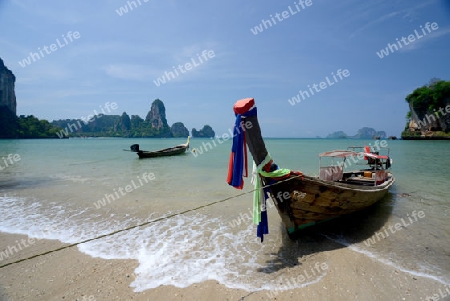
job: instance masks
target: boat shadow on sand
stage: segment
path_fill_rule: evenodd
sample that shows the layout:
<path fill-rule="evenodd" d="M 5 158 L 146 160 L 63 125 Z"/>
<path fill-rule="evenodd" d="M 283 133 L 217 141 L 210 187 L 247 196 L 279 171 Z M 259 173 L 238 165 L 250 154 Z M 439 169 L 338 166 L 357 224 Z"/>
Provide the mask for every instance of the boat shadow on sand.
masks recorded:
<path fill-rule="evenodd" d="M 302 265 L 301 261 L 306 258 L 325 252 L 347 247 L 349 244 L 360 243 L 366 240 L 382 229 L 391 215 L 395 198 L 393 193 L 388 193 L 385 197 L 375 204 L 361 211 L 310 227 L 298 232 L 294 241 L 287 234 L 282 223 L 280 224 L 282 236 L 282 244 L 278 251 L 270 254 L 272 259 L 266 262 L 267 266 L 259 269 L 259 272 L 268 273 L 273 273 L 283 269 L 297 267 Z"/>

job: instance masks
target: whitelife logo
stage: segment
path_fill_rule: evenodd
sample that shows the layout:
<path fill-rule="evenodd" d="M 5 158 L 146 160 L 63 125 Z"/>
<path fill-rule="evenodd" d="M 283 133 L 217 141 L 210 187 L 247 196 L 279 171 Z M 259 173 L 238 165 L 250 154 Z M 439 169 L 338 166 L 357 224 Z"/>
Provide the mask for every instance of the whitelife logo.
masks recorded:
<path fill-rule="evenodd" d="M 392 44 L 388 43 L 386 48 L 382 49 L 378 52 L 376 52 L 376 53 L 380 59 L 386 57 L 391 53 L 400 49 L 398 48 L 398 47 L 403 48 L 401 41 L 402 41 L 404 46 L 406 46 L 416 41 L 416 37 L 418 40 L 435 30 L 439 28 L 437 23 L 435 22 L 432 23 L 428 22 L 425 25 L 425 29 L 421 26 L 420 27 L 423 34 L 424 35 L 420 35 L 417 31 L 418 30 L 414 30 L 414 34 L 410 34 L 407 38 L 403 37 L 399 40 L 397 37 L 396 39 L 398 46 L 394 43 Z M 427 29 L 428 33 L 424 30 L 426 29 Z"/>
<path fill-rule="evenodd" d="M 351 75 L 348 69 L 344 69 L 343 72 L 340 68 L 336 73 L 338 74 L 335 75 L 333 72 L 331 73 L 335 82 L 331 81 L 330 80 L 327 75 L 326 78 L 326 83 L 325 81 L 321 82 L 318 84 L 314 83 L 312 86 L 308 85 L 308 89 L 311 94 L 311 95 L 306 91 L 299 90 L 299 92 L 297 95 L 290 99 L 288 99 L 288 101 L 293 107 L 296 103 L 300 103 L 303 98 L 303 100 L 304 100 L 314 95 L 314 91 L 318 93 L 330 86 L 334 85 L 334 84 L 339 82 L 339 80 L 337 79 L 336 75 L 339 77 L 341 81 L 345 78 Z M 300 95 L 301 97 L 302 99 L 300 99 Z"/>
<path fill-rule="evenodd" d="M 120 8 L 115 10 L 118 15 L 121 16 L 122 16 L 135 8 L 138 8 L 138 5 L 136 4 L 139 3 L 139 6 L 142 6 L 141 0 L 137 0 L 135 1 L 127 1 L 127 4 Z M 142 0 L 142 2 L 146 3 L 150 1 L 148 0 Z M 133 7 L 134 5 L 134 8 Z M 137 3 L 136 2 L 137 1 Z"/>
<path fill-rule="evenodd" d="M 36 53 L 30 52 L 29 56 L 21 61 L 18 62 L 21 67 L 24 68 L 32 63 L 37 61 L 44 57 L 44 52 L 48 55 L 69 44 L 69 40 L 71 42 L 78 39 L 81 37 L 79 32 L 77 31 L 71 32 L 73 31 L 69 31 L 66 36 L 64 34 L 62 35 L 64 43 L 62 43 L 59 39 L 58 37 L 56 40 L 57 44 L 52 44 L 48 47 L 49 46 L 45 45 L 42 50 L 39 46 L 38 48 L 38 52 L 40 53 Z"/>
<path fill-rule="evenodd" d="M 158 87 L 161 85 L 166 83 L 166 80 L 169 81 L 172 79 L 174 79 L 179 76 L 178 70 L 183 74 L 195 67 L 199 66 L 205 62 L 208 61 L 208 58 L 212 58 L 216 56 L 215 55 L 214 51 L 210 50 L 203 50 L 202 55 L 197 54 L 197 58 L 199 62 L 198 64 L 195 59 L 191 58 L 192 65 L 189 61 L 183 65 L 179 64 L 177 68 L 174 66 L 172 67 L 175 74 L 172 72 L 168 72 L 166 71 L 163 76 L 153 81 L 156 86 Z M 203 57 L 204 61 L 202 59 Z M 182 68 L 184 67 L 185 69 Z"/>
<path fill-rule="evenodd" d="M 287 19 L 292 16 L 299 13 L 301 11 L 312 5 L 312 0 L 307 0 L 305 1 L 301 0 L 297 1 L 299 2 L 294 2 L 295 9 L 293 9 L 289 4 L 288 9 L 288 10 L 282 12 L 281 14 L 277 12 L 275 15 L 275 18 L 271 14 L 269 20 L 266 20 L 262 19 L 260 24 L 249 30 L 255 35 L 264 31 L 264 29 L 267 29 L 277 24 L 276 19 L 280 22 Z"/>
<path fill-rule="evenodd" d="M 98 209 L 107 205 L 107 203 L 110 203 L 117 200 L 126 195 L 126 193 L 130 193 L 135 190 L 143 186 L 144 186 L 144 181 L 146 185 L 147 184 L 151 181 L 155 180 L 155 175 L 152 173 L 144 173 L 141 180 L 141 176 L 137 176 L 140 185 L 136 184 L 134 180 L 131 180 L 130 184 L 125 186 L 125 188 L 121 187 L 118 188 L 118 192 L 115 188 L 114 190 L 113 188 L 114 194 L 105 194 L 105 197 L 101 199 L 94 203 L 94 206 Z M 120 196 L 119 194 L 120 191 Z"/>
<path fill-rule="evenodd" d="M 418 221 L 418 218 L 422 218 L 426 217 L 424 211 L 418 211 L 417 213 L 415 209 L 411 214 L 411 215 L 414 219 L 414 220 L 411 218 L 409 214 L 407 214 L 407 217 L 410 223 L 408 223 L 403 219 L 405 218 L 401 218 L 401 223 L 397 223 L 394 225 L 390 225 L 387 227 L 389 230 L 391 234 L 393 234 L 402 229 L 405 228 Z M 368 247 L 375 244 L 381 240 L 386 238 L 390 235 L 386 228 L 384 226 L 382 230 L 383 231 L 380 231 L 376 232 L 373 236 L 364 241 L 364 244 Z"/>
<path fill-rule="evenodd" d="M 61 139 L 65 137 L 69 137 L 69 129 L 71 134 L 72 133 L 77 130 L 82 129 L 82 125 L 79 120 L 75 123 L 67 124 L 67 125 L 64 129 L 59 132 L 56 133 L 59 138 Z M 103 107 L 99 106 L 103 114 L 99 114 L 96 109 L 93 110 L 94 114 L 95 115 L 89 115 L 86 117 L 83 116 L 79 118 L 84 122 L 85 126 L 86 125 L 91 122 L 92 122 L 96 119 L 100 118 L 104 115 L 106 115 L 106 114 Z M 108 113 L 110 114 L 111 110 L 115 110 L 118 108 L 117 103 L 113 102 L 112 103 L 106 102 L 104 106 Z"/>
<path fill-rule="evenodd" d="M 8 158 L 2 157 L 4 163 L 4 167 L 2 167 L 2 163 L 0 161 L 0 171 L 3 170 L 8 167 L 21 160 L 20 155 L 18 154 L 10 154 L 6 157 Z M 8 163 L 9 160 L 9 165 Z"/>

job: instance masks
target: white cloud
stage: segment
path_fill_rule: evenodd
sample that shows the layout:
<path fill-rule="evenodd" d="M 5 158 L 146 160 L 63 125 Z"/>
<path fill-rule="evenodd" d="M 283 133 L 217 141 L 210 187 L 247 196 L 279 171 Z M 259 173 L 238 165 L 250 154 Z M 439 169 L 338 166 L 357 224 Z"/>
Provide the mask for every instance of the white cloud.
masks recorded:
<path fill-rule="evenodd" d="M 450 27 L 440 29 L 439 27 L 436 31 L 429 33 L 425 36 L 423 36 L 423 34 L 419 28 L 416 29 L 419 34 L 423 37 L 414 41 L 415 42 L 410 42 L 407 46 L 403 46 L 399 51 L 400 52 L 405 52 L 421 48 L 425 44 L 430 42 L 435 39 L 441 37 L 445 35 L 450 34 Z"/>
<path fill-rule="evenodd" d="M 151 81 L 156 76 L 160 76 L 159 72 L 155 72 L 151 67 L 141 65 L 131 64 L 111 64 L 103 68 L 107 75 L 116 78 L 129 80 L 146 81 Z"/>
<path fill-rule="evenodd" d="M 425 1 L 413 7 L 409 7 L 395 11 L 387 13 L 375 19 L 370 21 L 356 30 L 350 34 L 349 38 L 352 38 L 359 34 L 368 28 L 372 27 L 377 24 L 382 23 L 388 20 L 397 16 L 402 15 L 404 19 L 409 19 L 409 21 L 417 19 L 416 15 L 421 9 L 437 2 L 436 0 L 428 0 L 430 1 Z M 378 4 L 375 6 L 370 6 L 367 2 L 365 7 L 361 8 L 360 12 L 355 11 L 352 13 L 358 17 L 355 18 L 360 18 L 364 15 L 364 20 L 367 20 L 369 16 L 371 16 L 376 7 L 386 7 L 385 5 L 381 5 L 383 1 L 388 5 L 392 5 L 391 1 L 382 0 L 377 3 L 370 2 L 370 4 Z"/>

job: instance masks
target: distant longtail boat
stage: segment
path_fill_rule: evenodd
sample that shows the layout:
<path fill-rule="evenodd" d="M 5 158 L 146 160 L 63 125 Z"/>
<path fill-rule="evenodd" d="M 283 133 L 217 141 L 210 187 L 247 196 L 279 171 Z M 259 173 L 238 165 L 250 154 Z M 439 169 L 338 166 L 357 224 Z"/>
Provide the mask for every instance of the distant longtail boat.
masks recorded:
<path fill-rule="evenodd" d="M 190 136 L 189 136 L 186 143 L 177 145 L 177 146 L 172 147 L 159 150 L 155 151 L 148 151 L 140 150 L 139 148 L 139 144 L 134 144 L 130 146 L 130 150 L 137 153 L 140 159 L 141 158 L 150 158 L 166 156 L 171 156 L 185 154 L 186 152 L 189 148 Z"/>

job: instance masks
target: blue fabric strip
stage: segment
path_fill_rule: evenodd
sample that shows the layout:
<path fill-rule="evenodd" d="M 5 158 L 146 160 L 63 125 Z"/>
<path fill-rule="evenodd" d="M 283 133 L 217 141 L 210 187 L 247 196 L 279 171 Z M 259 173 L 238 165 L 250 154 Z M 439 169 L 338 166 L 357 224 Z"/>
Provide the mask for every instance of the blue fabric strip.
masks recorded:
<path fill-rule="evenodd" d="M 256 107 L 243 114 L 236 114 L 236 119 L 233 131 L 233 143 L 232 147 L 233 159 L 234 164 L 233 169 L 231 183 L 230 185 L 234 187 L 241 187 L 243 182 L 244 158 L 244 154 L 246 146 L 245 147 L 244 142 L 245 132 L 240 126 L 243 117 L 248 117 L 257 115 L 257 109 Z"/>

